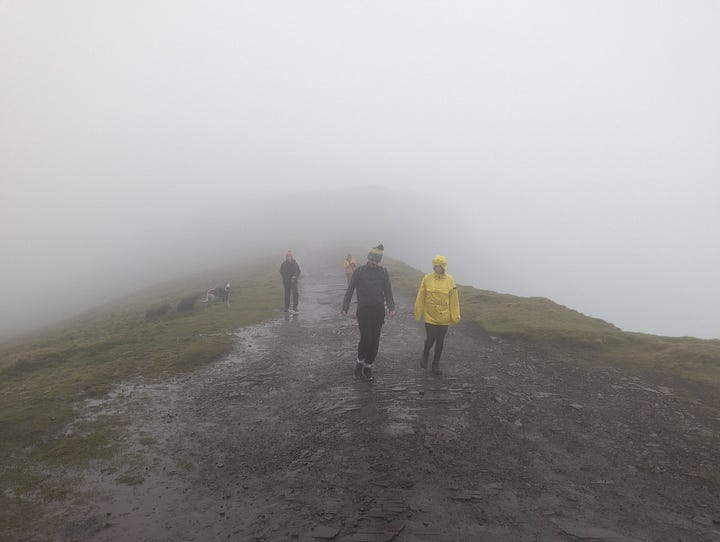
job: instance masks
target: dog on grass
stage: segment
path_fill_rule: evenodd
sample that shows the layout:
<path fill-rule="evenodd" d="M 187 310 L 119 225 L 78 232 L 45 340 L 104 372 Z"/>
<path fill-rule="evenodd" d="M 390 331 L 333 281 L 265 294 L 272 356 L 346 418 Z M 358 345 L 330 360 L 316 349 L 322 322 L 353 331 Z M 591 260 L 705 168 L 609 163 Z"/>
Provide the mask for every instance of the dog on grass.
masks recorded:
<path fill-rule="evenodd" d="M 229 308 L 229 297 L 231 289 L 229 281 L 223 288 L 219 286 L 215 288 L 211 289 L 206 292 L 206 299 L 202 301 L 211 303 L 217 299 L 223 301 Z"/>

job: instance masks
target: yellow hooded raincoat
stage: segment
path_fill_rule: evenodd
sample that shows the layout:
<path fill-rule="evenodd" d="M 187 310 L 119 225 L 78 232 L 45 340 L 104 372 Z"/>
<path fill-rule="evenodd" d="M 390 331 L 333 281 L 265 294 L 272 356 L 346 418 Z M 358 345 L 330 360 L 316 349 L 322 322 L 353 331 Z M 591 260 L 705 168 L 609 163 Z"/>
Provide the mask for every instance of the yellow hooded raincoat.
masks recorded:
<path fill-rule="evenodd" d="M 432 272 L 424 276 L 417 294 L 414 310 L 414 316 L 417 321 L 424 315 L 425 323 L 437 325 L 448 325 L 458 323 L 460 319 L 460 311 L 458 291 L 453 277 L 447 273 L 439 274 Z M 437 256 L 432 260 L 433 267 L 438 265 L 447 270 L 447 259 L 443 256 Z"/>

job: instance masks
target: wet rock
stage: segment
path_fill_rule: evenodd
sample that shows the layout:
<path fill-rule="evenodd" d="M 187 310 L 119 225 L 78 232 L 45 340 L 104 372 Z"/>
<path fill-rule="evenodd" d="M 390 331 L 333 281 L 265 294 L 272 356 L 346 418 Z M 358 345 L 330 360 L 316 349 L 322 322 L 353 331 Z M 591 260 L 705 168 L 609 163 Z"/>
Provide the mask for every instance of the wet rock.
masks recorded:
<path fill-rule="evenodd" d="M 564 395 L 556 393 L 546 392 L 536 392 L 532 395 L 536 398 L 542 398 L 561 397 L 565 397 Z"/>
<path fill-rule="evenodd" d="M 392 522 L 390 523 L 372 525 L 368 525 L 358 529 L 358 530 L 352 538 L 353 542 L 391 542 L 404 528 L 406 524 L 399 522 Z"/>
<path fill-rule="evenodd" d="M 501 483 L 491 483 L 483 486 L 485 490 L 486 489 L 488 490 L 495 491 L 502 490 L 502 486 L 503 487 Z"/>
<path fill-rule="evenodd" d="M 558 528 L 566 534 L 573 536 L 581 540 L 601 540 L 611 542 L 640 542 L 635 539 L 627 537 L 623 535 L 608 529 L 595 527 L 577 523 L 573 523 L 568 521 L 552 520 Z"/>
<path fill-rule="evenodd" d="M 464 489 L 457 494 L 451 497 L 452 500 L 461 501 L 470 501 L 483 500 L 485 493 L 482 491 Z"/>
<path fill-rule="evenodd" d="M 713 520 L 710 518 L 706 516 L 698 516 L 700 515 L 693 517 L 693 522 L 709 527 L 713 525 Z"/>
<path fill-rule="evenodd" d="M 300 536 L 303 538 L 307 538 L 311 540 L 314 538 L 327 539 L 332 539 L 336 537 L 340 530 L 340 528 L 336 527 L 325 526 L 319 525 L 321 526 L 316 526 L 310 531 Z"/>

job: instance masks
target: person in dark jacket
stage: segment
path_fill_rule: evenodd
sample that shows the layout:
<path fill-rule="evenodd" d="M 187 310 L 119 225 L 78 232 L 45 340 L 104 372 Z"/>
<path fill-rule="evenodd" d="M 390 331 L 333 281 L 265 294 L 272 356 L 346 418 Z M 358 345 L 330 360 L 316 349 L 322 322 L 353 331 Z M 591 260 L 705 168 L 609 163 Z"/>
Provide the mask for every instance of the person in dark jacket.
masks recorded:
<path fill-rule="evenodd" d="M 282 277 L 284 289 L 284 311 L 288 312 L 290 305 L 291 292 L 292 293 L 293 311 L 297 311 L 299 298 L 298 289 L 298 279 L 300 275 L 300 268 L 297 262 L 294 258 L 291 249 L 286 252 L 286 258 L 280 267 L 280 273 Z"/>
<path fill-rule="evenodd" d="M 379 265 L 385 248 L 380 244 L 371 249 L 367 257 L 367 263 L 355 269 L 352 275 L 344 297 L 341 315 L 346 316 L 354 293 L 357 292 L 357 318 L 360 334 L 357 352 L 357 360 L 355 370 L 355 377 L 372 380 L 372 366 L 378 353 L 381 330 L 384 323 L 386 302 L 390 317 L 395 316 L 395 304 L 388 272 L 385 268 Z"/>

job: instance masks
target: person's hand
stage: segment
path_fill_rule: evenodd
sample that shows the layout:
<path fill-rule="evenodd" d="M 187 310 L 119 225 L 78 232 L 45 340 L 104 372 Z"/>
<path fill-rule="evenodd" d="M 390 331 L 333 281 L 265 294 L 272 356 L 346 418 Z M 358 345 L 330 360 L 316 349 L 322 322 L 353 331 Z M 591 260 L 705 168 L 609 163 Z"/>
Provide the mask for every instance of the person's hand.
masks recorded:
<path fill-rule="evenodd" d="M 394 310 L 390 310 L 389 312 L 389 316 L 392 317 L 394 317 L 396 313 L 396 311 Z"/>

